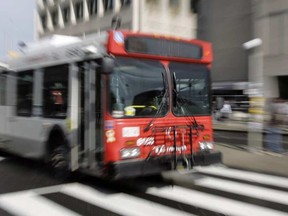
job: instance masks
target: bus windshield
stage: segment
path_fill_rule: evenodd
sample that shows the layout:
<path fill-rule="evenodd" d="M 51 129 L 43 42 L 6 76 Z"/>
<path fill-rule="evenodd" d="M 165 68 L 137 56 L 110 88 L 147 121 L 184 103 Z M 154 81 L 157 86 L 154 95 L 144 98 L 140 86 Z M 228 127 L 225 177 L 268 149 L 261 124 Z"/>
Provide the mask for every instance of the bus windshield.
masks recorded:
<path fill-rule="evenodd" d="M 172 77 L 173 83 L 173 111 L 174 115 L 179 116 L 205 115 L 210 115 L 210 93 L 209 89 L 210 83 L 209 72 L 208 68 L 204 65 L 171 62 L 169 65 L 169 69 Z"/>
<path fill-rule="evenodd" d="M 115 68 L 109 79 L 110 87 L 110 101 L 109 108 L 113 117 L 123 118 L 140 117 L 160 117 L 166 115 L 168 111 L 168 95 L 166 86 L 167 80 L 165 69 L 163 65 L 160 62 L 152 60 L 139 60 L 131 58 L 117 57 L 115 61 Z"/>

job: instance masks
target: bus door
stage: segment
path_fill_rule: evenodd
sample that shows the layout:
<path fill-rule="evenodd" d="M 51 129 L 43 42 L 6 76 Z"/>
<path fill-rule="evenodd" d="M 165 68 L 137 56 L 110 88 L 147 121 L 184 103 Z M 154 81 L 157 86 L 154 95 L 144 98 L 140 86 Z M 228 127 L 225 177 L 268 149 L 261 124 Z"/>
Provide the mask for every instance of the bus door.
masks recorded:
<path fill-rule="evenodd" d="M 96 61 L 89 61 L 81 63 L 80 67 L 80 108 L 81 112 L 80 117 L 80 147 L 82 154 L 82 162 L 86 163 L 87 168 L 96 168 L 102 160 L 103 146 L 102 138 L 103 124 L 102 102 L 101 91 L 101 73 L 100 68 Z"/>

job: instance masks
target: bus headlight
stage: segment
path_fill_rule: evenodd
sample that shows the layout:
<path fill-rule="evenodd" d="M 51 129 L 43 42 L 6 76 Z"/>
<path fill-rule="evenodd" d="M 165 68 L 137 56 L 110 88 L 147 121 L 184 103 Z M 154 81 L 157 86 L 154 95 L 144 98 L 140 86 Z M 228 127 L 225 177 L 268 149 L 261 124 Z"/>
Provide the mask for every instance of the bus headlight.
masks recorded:
<path fill-rule="evenodd" d="M 200 151 L 207 151 L 215 149 L 214 148 L 214 143 L 212 142 L 202 141 L 198 143 L 200 144 L 199 145 Z"/>
<path fill-rule="evenodd" d="M 138 147 L 134 147 L 136 148 L 125 148 L 121 149 L 121 159 L 135 158 L 140 156 L 140 148 Z"/>

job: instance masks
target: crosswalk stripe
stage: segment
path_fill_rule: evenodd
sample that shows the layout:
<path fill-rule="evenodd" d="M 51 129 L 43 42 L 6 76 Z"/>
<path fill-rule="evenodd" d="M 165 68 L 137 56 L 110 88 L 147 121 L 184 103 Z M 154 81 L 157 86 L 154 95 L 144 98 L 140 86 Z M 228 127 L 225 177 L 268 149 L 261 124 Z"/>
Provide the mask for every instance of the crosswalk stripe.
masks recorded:
<path fill-rule="evenodd" d="M 106 193 L 89 186 L 79 183 L 74 183 L 51 186 L 26 191 L 0 195 L 0 208 L 9 213 L 18 216 L 37 216 L 41 211 L 41 216 L 78 216 L 84 214 L 83 211 L 78 210 L 79 206 L 73 208 L 73 203 L 83 201 L 82 206 L 86 207 L 87 203 L 92 207 L 98 207 L 104 211 L 109 211 L 121 215 L 135 216 L 158 215 L 173 216 L 192 215 L 204 210 L 217 214 L 249 216 L 253 215 L 270 216 L 278 216 L 287 215 L 288 203 L 288 184 L 288 178 L 240 170 L 217 166 L 212 166 L 208 167 L 197 167 L 195 172 L 184 174 L 190 182 L 191 186 L 166 186 L 156 187 L 155 184 L 151 187 L 150 183 L 145 186 L 146 192 L 137 191 L 144 185 L 135 182 L 135 192 L 132 186 L 131 193 L 118 192 Z M 284 191 L 271 187 L 275 185 L 281 187 Z M 194 178 L 193 174 L 202 173 Z M 63 196 L 66 201 L 62 202 Z M 243 178 L 243 182 L 238 180 Z M 261 183 L 255 185 L 254 182 Z"/>
<path fill-rule="evenodd" d="M 18 192 L 10 194 L 0 196 L 0 207 L 8 212 L 18 216 L 52 216 L 50 215 L 57 216 L 80 216 L 79 214 L 75 213 L 70 210 L 63 207 L 47 199 L 37 196 L 37 194 L 31 191 L 27 192 Z"/>
<path fill-rule="evenodd" d="M 288 193 L 275 190 L 271 189 L 264 188 L 247 184 L 234 182 L 226 180 L 219 179 L 211 177 L 204 177 L 206 178 L 199 179 L 194 182 L 196 185 L 206 187 L 208 188 L 230 192 L 252 197 L 259 199 L 263 199 L 268 201 L 281 203 L 287 205 L 288 205 Z"/>
<path fill-rule="evenodd" d="M 154 188 L 148 189 L 146 193 L 162 197 L 195 206 L 224 214 L 233 215 L 252 216 L 250 215 L 272 216 L 270 215 L 277 216 L 287 215 L 287 213 L 282 212 L 263 207 L 258 206 L 226 198 L 192 190 L 188 190 L 184 188 L 177 186 L 172 187 Z"/>
<path fill-rule="evenodd" d="M 119 214 L 135 216 L 160 215 L 170 216 L 181 215 L 179 216 L 186 215 L 194 215 L 178 210 L 174 209 L 152 202 L 129 195 L 124 193 L 106 194 L 100 192 L 90 187 L 81 184 L 75 183 L 76 184 L 71 184 L 63 187 L 60 192 L 79 199 L 91 204 L 96 205 L 102 208 L 108 209 Z"/>
<path fill-rule="evenodd" d="M 279 187 L 288 188 L 288 178 L 270 175 L 259 173 L 250 172 L 239 170 L 222 167 L 210 166 L 211 167 L 206 166 L 208 167 L 195 167 L 195 170 L 199 172 L 204 173 L 216 175 L 226 177 L 244 180 L 247 181 L 260 183 L 268 185 L 274 185 Z"/>

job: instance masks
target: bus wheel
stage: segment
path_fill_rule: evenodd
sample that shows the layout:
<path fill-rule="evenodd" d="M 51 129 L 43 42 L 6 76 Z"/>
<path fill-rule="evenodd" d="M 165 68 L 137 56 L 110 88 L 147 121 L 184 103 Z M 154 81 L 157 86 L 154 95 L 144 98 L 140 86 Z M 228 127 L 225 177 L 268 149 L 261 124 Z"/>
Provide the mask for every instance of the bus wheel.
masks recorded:
<path fill-rule="evenodd" d="M 62 145 L 58 146 L 57 146 L 52 149 L 49 156 L 49 167 L 53 176 L 60 179 L 66 179 L 70 177 L 69 162 L 68 158 L 69 152 L 68 148 L 66 146 Z"/>

